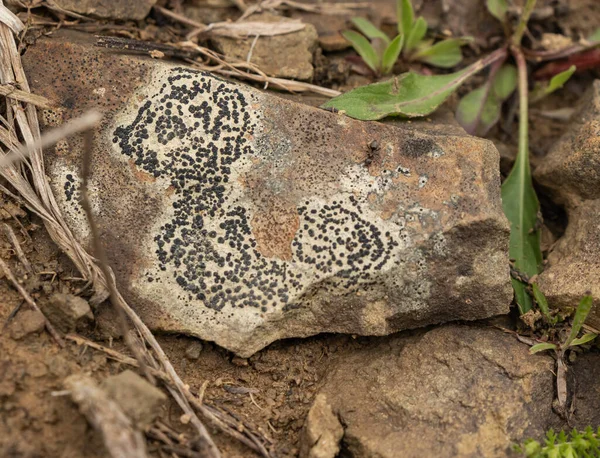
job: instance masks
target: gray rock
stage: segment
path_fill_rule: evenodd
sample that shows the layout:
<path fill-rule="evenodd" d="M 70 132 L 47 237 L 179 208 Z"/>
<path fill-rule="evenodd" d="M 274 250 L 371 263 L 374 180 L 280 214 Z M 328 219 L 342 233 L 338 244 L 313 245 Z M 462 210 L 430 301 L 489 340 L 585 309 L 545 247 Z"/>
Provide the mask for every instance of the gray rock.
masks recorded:
<path fill-rule="evenodd" d="M 530 355 L 527 346 L 518 342 L 514 336 L 496 329 L 461 326 L 444 326 L 414 337 L 395 336 L 356 352 L 338 362 L 327 375 L 316 402 L 329 404 L 344 428 L 343 447 L 354 458 L 439 457 L 483 458 L 508 456 L 511 445 L 530 437 L 542 437 L 548 427 L 557 421 L 551 407 L 553 396 L 553 359 L 546 355 Z"/>
<path fill-rule="evenodd" d="M 45 328 L 45 321 L 44 316 L 41 312 L 33 310 L 21 310 L 14 318 L 10 325 L 10 334 L 13 339 L 19 340 L 33 333 L 39 333 Z"/>
<path fill-rule="evenodd" d="M 51 322 L 57 327 L 65 332 L 75 330 L 79 324 L 86 324 L 93 321 L 93 314 L 87 301 L 80 297 L 71 294 L 59 293 L 54 293 L 49 299 L 47 303 L 43 304 L 43 311 Z"/>
<path fill-rule="evenodd" d="M 185 357 L 190 360 L 198 360 L 203 349 L 203 347 L 202 343 L 198 341 L 193 341 L 195 342 L 191 342 L 188 346 L 185 351 Z"/>
<path fill-rule="evenodd" d="M 142 430 L 151 425 L 154 420 L 161 412 L 161 408 L 165 404 L 167 397 L 163 392 L 135 373 L 129 370 L 127 370 L 117 375 L 109 377 L 102 382 L 102 388 L 107 392 L 108 396 L 117 402 L 125 414 L 131 419 L 133 424 L 139 429 Z"/>
<path fill-rule="evenodd" d="M 69 11 L 81 14 L 102 18 L 124 20 L 140 20 L 145 18 L 149 13 L 156 0 L 130 0 L 126 1 L 120 0 L 52 0 L 56 5 Z"/>
<path fill-rule="evenodd" d="M 600 81 L 596 80 L 582 100 L 568 130 L 536 170 L 535 177 L 550 193 L 556 201 L 565 205 L 568 218 L 568 225 L 565 233 L 558 241 L 548 256 L 548 265 L 539 280 L 540 286 L 553 306 L 564 308 L 576 306 L 583 295 L 590 290 L 595 298 L 600 297 L 600 228 L 597 223 L 600 218 Z M 600 307 L 596 304 L 590 313 L 587 323 L 600 328 Z"/>
<path fill-rule="evenodd" d="M 62 104 L 63 108 L 42 113 L 47 125 L 62 122 L 93 106 L 106 111 L 93 157 L 90 191 L 97 219 L 121 291 L 151 328 L 190 334 L 217 343 L 245 358 L 277 339 L 310 336 L 324 331 L 383 336 L 398 330 L 458 319 L 472 320 L 507 312 L 512 296 L 508 271 L 508 226 L 501 207 L 497 151 L 491 142 L 468 136 L 455 127 L 367 123 L 286 100 L 245 86 L 161 61 L 115 54 L 92 46 L 74 34 L 39 40 L 25 55 L 24 63 L 34 91 Z M 86 218 L 78 203 L 79 171 L 82 147 L 80 139 L 72 138 L 47 154 L 47 164 L 58 202 L 77 238 L 88 244 L 90 240 Z"/>
<path fill-rule="evenodd" d="M 338 454 L 340 450 L 340 442 L 344 434 L 344 430 L 339 420 L 327 403 L 325 395 L 319 393 L 315 398 L 312 406 L 309 411 L 301 436 L 300 451 L 300 458 L 335 458 Z"/>
<path fill-rule="evenodd" d="M 317 45 L 317 33 L 313 25 L 307 24 L 304 29 L 291 33 L 273 36 L 262 36 L 257 39 L 253 36 L 243 39 L 239 39 L 224 37 L 215 37 L 211 40 L 216 49 L 227 57 L 244 61 L 250 56 L 250 62 L 256 65 L 269 76 L 303 80 L 312 80 L 314 71 L 313 64 L 313 54 Z M 265 13 L 258 15 L 254 15 L 248 20 L 262 22 L 282 22 L 291 20 L 280 16 Z"/>

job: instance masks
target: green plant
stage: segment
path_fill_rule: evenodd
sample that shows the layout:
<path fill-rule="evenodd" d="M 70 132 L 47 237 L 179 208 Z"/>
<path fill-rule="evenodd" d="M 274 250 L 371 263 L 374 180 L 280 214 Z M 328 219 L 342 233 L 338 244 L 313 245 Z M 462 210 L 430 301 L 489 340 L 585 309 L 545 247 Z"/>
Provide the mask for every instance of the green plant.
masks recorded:
<path fill-rule="evenodd" d="M 527 59 L 537 62 L 567 57 L 600 45 L 600 31 L 593 34 L 588 40 L 558 52 L 538 52 L 524 48 L 521 42 L 537 0 L 526 0 L 519 23 L 512 29 L 507 16 L 509 0 L 486 0 L 487 11 L 502 22 L 506 35 L 506 41 L 501 47 L 467 67 L 454 73 L 430 76 L 411 72 L 396 76 L 389 80 L 357 88 L 325 103 L 322 108 L 335 108 L 354 118 L 365 120 L 377 120 L 390 116 L 400 116 L 406 118 L 426 116 L 434 111 L 469 78 L 484 69 L 489 69 L 487 78 L 484 84 L 465 95 L 458 106 L 457 117 L 468 132 L 483 135 L 499 120 L 502 104 L 517 89 L 519 94 L 519 120 L 518 153 L 513 168 L 501 188 L 503 208 L 511 226 L 509 255 L 512 261 L 513 285 L 516 302 L 522 315 L 532 309 L 533 301 L 529 279 L 540 273 L 542 264 L 542 256 L 540 246 L 540 206 L 533 186 L 529 161 L 528 132 L 528 105 L 562 87 L 576 69 L 572 67 L 554 76 L 549 84 L 537 86 L 530 95 L 528 84 L 529 77 Z M 408 0 L 398 2 L 399 33 L 413 32 L 413 27 L 422 28 L 413 17 L 412 7 Z M 515 65 L 507 62 L 512 55 Z M 422 36 L 419 30 L 415 37 Z M 409 38 L 407 42 L 415 42 Z"/>
<path fill-rule="evenodd" d="M 600 427 L 595 432 L 591 427 L 587 427 L 582 433 L 574 429 L 569 434 L 562 431 L 557 435 L 552 428 L 547 432 L 544 444 L 532 439 L 528 439 L 521 445 L 516 445 L 514 448 L 515 452 L 520 453 L 529 458 L 594 458 L 600 457 Z"/>
<path fill-rule="evenodd" d="M 401 53 L 408 61 L 419 61 L 442 68 L 449 68 L 458 64 L 462 59 L 461 46 L 470 40 L 466 38 L 456 38 L 443 40 L 436 43 L 432 40 L 425 38 L 427 30 L 427 21 L 422 17 L 414 18 L 414 11 L 410 0 L 397 0 L 398 35 L 392 39 L 366 19 L 358 17 L 352 19 L 353 24 L 362 34 L 349 30 L 342 33 L 368 66 L 375 72 L 379 74 L 389 74 Z"/>

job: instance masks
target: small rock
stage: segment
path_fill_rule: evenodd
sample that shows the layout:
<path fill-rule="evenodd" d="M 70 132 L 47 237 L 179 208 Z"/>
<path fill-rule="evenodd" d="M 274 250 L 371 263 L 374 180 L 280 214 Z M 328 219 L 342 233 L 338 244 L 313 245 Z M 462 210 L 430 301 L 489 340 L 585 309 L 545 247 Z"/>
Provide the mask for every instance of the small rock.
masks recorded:
<path fill-rule="evenodd" d="M 343 440 L 348 455 L 357 458 L 436 457 L 487 458 L 508 456 L 511 446 L 529 437 L 543 437 L 547 428 L 558 420 L 551 407 L 554 394 L 553 359 L 547 355 L 530 355 L 527 347 L 512 336 L 495 329 L 464 326 L 443 326 L 417 336 L 396 336 L 361 349 L 340 360 L 327 375 L 319 396 L 313 409 L 320 409 L 324 403 L 329 404 L 332 412 L 338 413 L 340 423 L 345 425 Z M 338 420 L 328 416 L 331 424 Z"/>
<path fill-rule="evenodd" d="M 237 39 L 225 37 L 215 37 L 211 40 L 217 50 L 228 57 L 244 61 L 248 59 L 251 50 L 250 62 L 256 65 L 269 76 L 302 80 L 312 80 L 314 71 L 313 64 L 313 54 L 317 45 L 317 32 L 312 25 L 306 24 L 305 28 L 296 32 L 273 36 L 262 36 L 257 39 L 251 36 L 245 39 Z M 286 22 L 291 20 L 280 16 L 265 13 L 258 15 L 253 15 L 249 20 L 255 22 Z"/>
<path fill-rule="evenodd" d="M 231 361 L 235 366 L 242 367 L 246 367 L 249 365 L 248 360 L 247 358 L 242 358 L 238 356 L 234 356 Z"/>
<path fill-rule="evenodd" d="M 13 339 L 19 340 L 32 333 L 39 333 L 45 328 L 45 320 L 44 316 L 41 312 L 34 310 L 21 310 L 15 317 L 10 325 L 10 334 Z"/>
<path fill-rule="evenodd" d="M 324 394 L 318 394 L 315 398 L 314 402 L 309 411 L 304 428 L 301 435 L 300 444 L 300 458 L 335 458 L 340 450 L 340 442 L 343 436 L 344 432 L 343 428 L 339 420 L 332 410 Z"/>
<path fill-rule="evenodd" d="M 153 421 L 161 412 L 161 408 L 164 404 L 167 398 L 163 392 L 135 373 L 129 370 L 127 370 L 115 376 L 112 376 L 103 381 L 102 386 L 106 391 L 108 395 L 118 403 L 124 412 L 132 421 L 137 428 L 143 430 L 150 425 Z"/>
<path fill-rule="evenodd" d="M 575 307 L 584 295 L 591 290 L 594 299 L 600 297 L 600 227 L 597 223 L 600 219 L 600 80 L 596 80 L 588 92 L 583 97 L 567 131 L 536 169 L 535 176 L 538 182 L 545 187 L 557 202 L 564 204 L 568 219 L 568 223 L 565 233 L 557 242 L 548 256 L 548 264 L 539 278 L 539 285 L 553 307 Z M 597 300 L 587 319 L 587 323 L 595 327 L 600 327 L 600 307 Z"/>
<path fill-rule="evenodd" d="M 201 342 L 197 341 L 193 341 L 188 346 L 185 351 L 185 357 L 190 360 L 198 360 L 203 349 L 203 346 Z"/>
<path fill-rule="evenodd" d="M 61 0 L 54 0 L 54 3 L 58 6 L 72 12 L 101 18 L 123 20 L 140 20 L 145 18 L 157 0 Z"/>
<path fill-rule="evenodd" d="M 50 321 L 59 329 L 65 332 L 75 330 L 79 324 L 88 323 L 94 319 L 91 309 L 87 301 L 80 297 L 71 294 L 59 293 L 54 293 L 43 307 L 44 312 Z"/>

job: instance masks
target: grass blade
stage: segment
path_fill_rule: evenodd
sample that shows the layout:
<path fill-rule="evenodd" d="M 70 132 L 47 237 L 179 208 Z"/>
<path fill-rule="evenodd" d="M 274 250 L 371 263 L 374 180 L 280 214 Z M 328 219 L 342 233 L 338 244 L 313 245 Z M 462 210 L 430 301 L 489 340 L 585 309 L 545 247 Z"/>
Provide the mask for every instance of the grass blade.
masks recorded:
<path fill-rule="evenodd" d="M 555 321 L 550 314 L 549 306 L 547 300 L 545 296 L 539 288 L 538 283 L 533 283 L 532 287 L 534 298 L 543 316 L 549 324 L 554 324 Z"/>
<path fill-rule="evenodd" d="M 376 27 L 373 23 L 368 20 L 364 18 L 358 17 L 352 18 L 352 22 L 363 35 L 372 40 L 375 39 L 380 39 L 384 41 L 387 46 L 390 42 L 389 37 L 382 31 Z"/>
<path fill-rule="evenodd" d="M 380 65 L 380 59 L 370 42 L 362 35 L 353 31 L 344 31 L 342 34 L 351 44 L 364 61 L 374 72 L 378 72 Z"/>
<path fill-rule="evenodd" d="M 540 351 L 551 350 L 556 350 L 557 348 L 558 347 L 554 344 L 550 343 L 540 343 L 533 346 L 529 349 L 530 354 L 534 354 L 540 352 Z"/>
<path fill-rule="evenodd" d="M 576 338 L 580 331 L 591 309 L 593 302 L 593 297 L 590 295 L 585 295 L 581 300 L 576 310 L 575 315 L 573 319 L 573 324 L 569 335 L 566 340 L 562 346 L 565 349 L 569 347 Z"/>
<path fill-rule="evenodd" d="M 407 35 L 405 47 L 405 52 L 409 52 L 415 49 L 417 46 L 423 39 L 427 31 L 427 23 L 423 17 L 419 17 L 414 24 L 412 28 L 410 33 Z"/>
<path fill-rule="evenodd" d="M 397 0 L 397 11 L 398 29 L 398 33 L 407 36 L 411 33 L 414 20 L 414 13 L 412 5 L 411 0 Z"/>
<path fill-rule="evenodd" d="M 461 47 L 466 41 L 463 39 L 448 39 L 439 42 L 432 46 L 424 49 L 415 54 L 414 59 L 442 68 L 450 68 L 456 66 L 463 58 Z"/>
<path fill-rule="evenodd" d="M 404 40 L 404 35 L 398 35 L 387 47 L 384 53 L 382 61 L 382 73 L 386 74 L 390 73 L 401 52 Z"/>
<path fill-rule="evenodd" d="M 519 148 L 516 160 L 512 170 L 502 186 L 501 191 L 504 212 L 510 223 L 510 243 L 509 254 L 514 263 L 515 268 L 531 277 L 539 273 L 542 260 L 540 245 L 540 231 L 536 226 L 539 203 L 533 186 L 529 161 L 528 134 L 528 95 L 526 63 L 521 51 L 513 51 L 518 64 L 520 105 L 519 134 Z M 528 312 L 532 307 L 532 300 L 526 289 L 526 285 L 516 279 L 512 279 L 516 300 L 521 314 Z"/>
<path fill-rule="evenodd" d="M 598 335 L 594 333 L 586 333 L 580 338 L 575 338 L 570 344 L 570 346 L 573 346 L 582 345 L 591 341 L 595 339 Z"/>

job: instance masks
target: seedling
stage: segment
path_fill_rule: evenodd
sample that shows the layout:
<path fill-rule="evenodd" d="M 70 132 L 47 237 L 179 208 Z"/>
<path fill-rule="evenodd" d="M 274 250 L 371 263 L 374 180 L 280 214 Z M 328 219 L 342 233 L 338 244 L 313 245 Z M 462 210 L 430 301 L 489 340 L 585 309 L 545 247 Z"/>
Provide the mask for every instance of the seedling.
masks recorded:
<path fill-rule="evenodd" d="M 587 427 L 583 432 L 579 432 L 576 428 L 567 434 L 562 430 L 557 436 L 552 428 L 548 431 L 543 445 L 539 442 L 529 438 L 523 445 L 513 447 L 515 451 L 522 454 L 528 458 L 576 458 L 581 457 L 592 458 L 596 458 L 600 457 L 600 427 L 595 432 L 591 427 Z"/>
<path fill-rule="evenodd" d="M 391 39 L 382 31 L 366 19 L 358 17 L 352 19 L 353 24 L 362 34 L 349 30 L 342 33 L 365 62 L 375 73 L 384 75 L 390 73 L 401 54 L 407 61 L 418 61 L 442 68 L 452 68 L 462 60 L 461 46 L 469 41 L 469 38 L 455 38 L 443 40 L 434 44 L 434 40 L 425 38 L 428 26 L 426 20 L 422 17 L 414 18 L 414 11 L 410 0 L 397 0 L 397 7 L 398 33 L 395 38 Z"/>
<path fill-rule="evenodd" d="M 457 117 L 467 131 L 473 134 L 485 135 L 500 117 L 502 103 L 518 88 L 519 98 L 519 118 L 518 153 L 512 170 L 502 185 L 503 209 L 511 225 L 509 254 L 513 262 L 513 270 L 521 274 L 512 280 L 515 298 L 522 315 L 532 309 L 533 302 L 530 285 L 522 278 L 531 278 L 540 273 L 542 265 L 542 256 L 540 245 L 539 203 L 532 182 L 529 160 L 528 133 L 528 104 L 538 100 L 563 86 L 576 69 L 571 66 L 556 73 L 549 84 L 536 87 L 530 97 L 528 85 L 529 76 L 526 58 L 536 62 L 574 56 L 600 45 L 600 30 L 581 42 L 559 52 L 541 52 L 525 49 L 521 42 L 537 0 L 527 0 L 519 22 L 512 31 L 508 18 L 509 0 L 485 0 L 489 13 L 502 22 L 506 35 L 506 41 L 501 47 L 462 70 L 444 75 L 423 75 L 411 72 L 396 76 L 389 80 L 357 88 L 325 103 L 322 108 L 343 110 L 346 115 L 360 120 L 378 120 L 388 116 L 400 116 L 406 118 L 425 116 L 433 112 L 468 79 L 484 69 L 489 69 L 486 82 L 463 98 L 458 107 Z M 433 45 L 422 39 L 425 35 L 422 18 L 415 20 L 410 0 L 400 0 L 398 4 L 398 33 L 406 37 L 403 54 L 436 65 L 447 63 L 449 67 L 461 61 L 460 42 L 448 40 Z M 438 52 L 447 46 L 451 51 Z M 508 62 L 511 55 L 516 66 Z M 364 27 L 358 29 L 367 35 Z M 385 69 L 391 68 L 388 61 Z M 379 63 L 375 58 L 373 64 Z"/>

